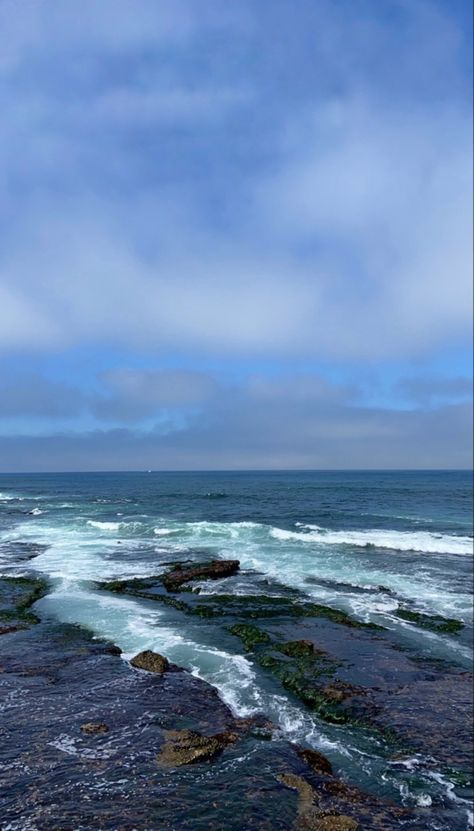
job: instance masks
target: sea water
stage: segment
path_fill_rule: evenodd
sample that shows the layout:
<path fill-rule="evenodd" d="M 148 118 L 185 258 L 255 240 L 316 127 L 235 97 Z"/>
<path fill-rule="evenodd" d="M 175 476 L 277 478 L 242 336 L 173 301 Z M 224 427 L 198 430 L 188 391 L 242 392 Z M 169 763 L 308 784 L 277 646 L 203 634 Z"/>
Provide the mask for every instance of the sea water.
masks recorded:
<path fill-rule="evenodd" d="M 472 477 L 468 472 L 363 472 L 167 473 L 163 472 L 0 475 L 0 568 L 3 574 L 39 573 L 49 579 L 50 591 L 37 605 L 38 613 L 65 622 L 81 624 L 118 645 L 126 658 L 144 649 L 155 649 L 215 686 L 236 715 L 244 716 L 262 712 L 276 722 L 287 737 L 321 748 L 343 772 L 362 785 L 384 791 L 398 790 L 403 798 L 428 800 L 438 791 L 452 792 L 451 782 L 434 778 L 420 795 L 406 794 L 406 781 L 396 770 L 392 773 L 369 740 L 354 729 L 334 728 L 321 722 L 288 695 L 257 666 L 232 637 L 208 621 L 192 619 L 166 606 L 99 591 L 94 581 L 150 576 L 162 572 L 169 563 L 194 558 L 222 557 L 240 560 L 241 572 L 227 581 L 225 591 L 245 595 L 270 592 L 277 587 L 347 612 L 361 621 L 379 623 L 393 632 L 399 644 L 424 657 L 442 659 L 457 667 L 472 667 Z M 466 625 L 456 638 L 416 627 L 395 614 L 399 605 L 427 614 L 455 618 Z M 25 561 L 22 545 L 40 545 L 38 556 Z M 223 591 L 218 582 L 200 583 L 201 594 Z"/>

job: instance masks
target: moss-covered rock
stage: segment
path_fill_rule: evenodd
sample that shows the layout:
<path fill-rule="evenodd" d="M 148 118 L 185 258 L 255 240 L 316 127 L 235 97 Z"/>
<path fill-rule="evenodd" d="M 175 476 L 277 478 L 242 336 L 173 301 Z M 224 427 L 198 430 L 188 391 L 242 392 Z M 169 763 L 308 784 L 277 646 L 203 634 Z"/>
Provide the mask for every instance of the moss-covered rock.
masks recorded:
<path fill-rule="evenodd" d="M 250 624 L 236 624 L 228 629 L 230 633 L 240 638 L 244 645 L 245 649 L 249 651 L 259 644 L 269 643 L 271 640 L 268 634 L 257 627 Z"/>
<path fill-rule="evenodd" d="M 399 606 L 395 613 L 398 617 L 419 627 L 437 632 L 452 634 L 458 634 L 464 628 L 464 624 L 460 620 L 447 618 L 440 615 L 431 615 L 407 609 Z"/>
<path fill-rule="evenodd" d="M 6 634 L 23 629 L 38 623 L 38 618 L 30 610 L 33 604 L 47 592 L 47 582 L 41 578 L 19 577 L 0 577 L 0 634 Z"/>
<path fill-rule="evenodd" d="M 98 588 L 119 593 L 129 594 L 169 605 L 185 613 L 203 618 L 240 617 L 247 619 L 320 617 L 345 626 L 357 629 L 379 630 L 384 628 L 372 623 L 364 623 L 352 618 L 345 612 L 327 606 L 297 600 L 287 597 L 264 595 L 241 595 L 221 594 L 205 595 L 189 592 L 186 596 L 186 601 L 170 596 L 167 592 L 182 591 L 182 578 L 195 579 L 196 571 L 211 567 L 209 563 L 196 566 L 176 569 L 163 575 L 152 577 L 121 581 L 111 581 L 97 584 Z M 227 567 L 238 568 L 238 561 L 213 561 L 222 571 L 222 563 Z M 213 578 L 226 576 L 216 571 Z"/>

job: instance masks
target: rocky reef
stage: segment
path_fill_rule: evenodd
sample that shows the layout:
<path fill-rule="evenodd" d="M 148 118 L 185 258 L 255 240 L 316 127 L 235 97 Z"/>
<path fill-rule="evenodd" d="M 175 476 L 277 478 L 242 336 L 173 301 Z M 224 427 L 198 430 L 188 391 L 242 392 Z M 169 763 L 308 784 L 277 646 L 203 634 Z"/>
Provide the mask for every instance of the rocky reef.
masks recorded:
<path fill-rule="evenodd" d="M 429 831 L 433 814 L 425 808 L 403 808 L 346 783 L 325 755 L 315 748 L 293 744 L 264 716 L 237 719 L 210 685 L 169 661 L 166 656 L 146 649 L 128 661 L 115 646 L 78 627 L 40 619 L 31 605 L 48 590 L 42 579 L 0 577 L 0 619 L 5 631 L 0 639 L 0 692 L 3 710 L 0 731 L 2 752 L 0 815 L 7 831 L 91 831 L 149 831 L 153 828 L 189 831 L 289 831 L 396 831 Z M 207 618 L 195 609 L 211 609 L 213 624 L 291 696 L 328 721 L 356 729 L 391 730 L 397 737 L 390 750 L 399 760 L 419 742 L 431 753 L 426 726 L 415 707 L 422 697 L 425 723 L 433 705 L 441 722 L 444 708 L 453 708 L 454 689 L 467 689 L 467 680 L 420 664 L 395 648 L 387 633 L 361 625 L 347 614 L 292 597 L 211 595 L 195 592 L 189 584 L 195 579 L 226 579 L 214 566 L 212 576 L 202 563 L 197 570 L 178 566 L 167 587 L 162 577 L 103 584 L 102 590 L 144 597 L 158 603 L 177 601 L 175 613 Z M 462 769 L 457 717 L 451 714 L 450 763 Z M 449 824 L 449 808 L 437 806 L 437 818 L 456 830 L 462 826 Z M 411 724 L 402 714 L 413 713 Z"/>

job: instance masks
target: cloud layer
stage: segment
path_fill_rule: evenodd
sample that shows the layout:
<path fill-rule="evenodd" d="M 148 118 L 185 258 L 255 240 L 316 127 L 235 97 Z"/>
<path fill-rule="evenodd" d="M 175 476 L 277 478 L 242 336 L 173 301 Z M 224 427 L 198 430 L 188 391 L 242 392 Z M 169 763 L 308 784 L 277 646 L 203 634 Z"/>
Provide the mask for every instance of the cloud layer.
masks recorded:
<path fill-rule="evenodd" d="M 100 2 L 25 0 L 19 16 L 14 0 L 0 0 L 0 105 L 5 118 L 0 140 L 0 355 L 0 423 L 11 449 L 4 447 L 0 467 L 44 466 L 50 445 L 50 465 L 89 466 L 89 455 L 102 467 L 152 466 L 364 466 L 364 452 L 379 466 L 453 466 L 470 463 L 464 413 L 472 319 L 472 181 L 469 8 L 439 0 L 341 1 L 242 0 L 237 5 L 211 0 L 105 0 Z M 384 378 L 389 377 L 387 401 L 374 405 Z M 90 360 L 79 372 L 77 355 L 88 353 Z"/>

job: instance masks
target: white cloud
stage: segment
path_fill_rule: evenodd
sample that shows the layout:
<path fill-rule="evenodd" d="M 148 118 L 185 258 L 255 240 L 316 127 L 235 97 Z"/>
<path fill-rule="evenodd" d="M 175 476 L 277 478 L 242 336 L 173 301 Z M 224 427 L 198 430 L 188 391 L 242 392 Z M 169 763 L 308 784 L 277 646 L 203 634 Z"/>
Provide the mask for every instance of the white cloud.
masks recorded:
<path fill-rule="evenodd" d="M 367 72 L 381 56 L 373 45 L 381 40 L 392 58 L 399 54 L 402 83 L 428 67 L 456 75 L 460 47 L 455 25 L 450 20 L 445 39 L 438 40 L 444 18 L 419 2 L 403 12 L 402 41 L 395 43 L 388 22 L 359 22 L 353 51 L 351 20 L 321 4 L 322 34 L 317 41 L 320 72 L 344 89 L 338 95 L 322 86 L 294 102 L 291 91 L 262 85 L 260 71 L 283 70 L 271 44 L 260 61 L 248 21 L 262 24 L 260 7 L 244 3 L 242 15 L 210 0 L 198 5 L 184 0 L 135 0 L 109 0 L 79 5 L 73 0 L 55 4 L 26 0 L 18 16 L 11 0 L 0 2 L 6 47 L 1 68 L 9 84 L 0 104 L 7 115 L 0 165 L 5 241 L 0 252 L 0 350 L 35 350 L 88 344 L 220 354 L 373 361 L 420 356 L 469 339 L 471 319 L 471 165 L 469 119 L 466 104 L 402 97 L 383 101 L 387 72 L 381 87 Z M 195 66 L 211 52 L 216 27 L 252 57 L 250 73 L 235 72 L 235 56 L 219 55 L 208 77 L 196 77 Z M 365 65 L 364 43 L 373 61 Z"/>

